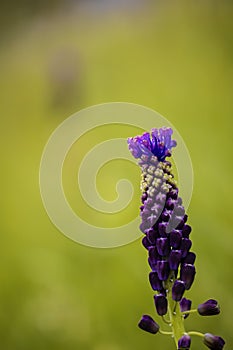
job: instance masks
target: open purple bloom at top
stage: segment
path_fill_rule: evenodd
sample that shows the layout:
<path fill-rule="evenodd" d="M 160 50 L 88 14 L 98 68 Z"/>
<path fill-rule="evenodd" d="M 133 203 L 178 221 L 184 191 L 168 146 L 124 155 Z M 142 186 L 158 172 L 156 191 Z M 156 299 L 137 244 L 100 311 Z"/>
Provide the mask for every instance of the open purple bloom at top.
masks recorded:
<path fill-rule="evenodd" d="M 129 149 L 135 158 L 139 158 L 143 155 L 148 155 L 149 157 L 152 153 L 160 161 L 164 161 L 166 157 L 171 155 L 170 151 L 172 147 L 176 146 L 176 141 L 172 140 L 171 141 L 172 129 L 164 127 L 159 129 L 152 129 L 151 134 L 146 131 L 143 135 L 128 139 Z"/>

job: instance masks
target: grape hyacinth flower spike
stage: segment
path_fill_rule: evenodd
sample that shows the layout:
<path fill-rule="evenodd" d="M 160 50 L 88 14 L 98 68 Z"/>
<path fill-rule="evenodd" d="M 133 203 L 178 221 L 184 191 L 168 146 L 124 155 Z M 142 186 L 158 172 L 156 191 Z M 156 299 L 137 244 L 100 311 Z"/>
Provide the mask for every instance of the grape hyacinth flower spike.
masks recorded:
<path fill-rule="evenodd" d="M 176 141 L 172 139 L 172 128 L 163 127 L 159 129 L 152 129 L 151 133 L 146 132 L 139 136 L 128 138 L 128 147 L 133 156 L 137 159 L 142 171 L 141 189 L 142 191 L 140 212 L 141 220 L 140 229 L 144 235 L 142 243 L 148 253 L 148 262 L 151 269 L 149 276 L 150 285 L 155 292 L 154 299 L 155 309 L 158 315 L 169 327 L 169 331 L 163 331 L 150 315 L 144 315 L 137 325 L 142 329 L 152 334 L 160 333 L 172 336 L 175 341 L 176 349 L 191 349 L 191 336 L 196 335 L 202 337 L 204 345 L 213 350 L 223 349 L 225 343 L 222 338 L 209 333 L 203 334 L 196 331 L 186 331 L 184 323 L 189 314 L 195 312 L 202 316 L 218 315 L 221 310 L 216 300 L 210 299 L 200 305 L 195 309 L 191 309 L 192 302 L 184 297 L 185 292 L 190 289 L 194 281 L 196 272 L 195 265 L 196 254 L 191 251 L 192 243 L 190 238 L 191 226 L 187 224 L 188 217 L 182 204 L 182 200 L 179 196 L 179 189 L 173 175 L 171 163 L 166 158 L 171 156 L 172 148 L 176 146 Z"/>

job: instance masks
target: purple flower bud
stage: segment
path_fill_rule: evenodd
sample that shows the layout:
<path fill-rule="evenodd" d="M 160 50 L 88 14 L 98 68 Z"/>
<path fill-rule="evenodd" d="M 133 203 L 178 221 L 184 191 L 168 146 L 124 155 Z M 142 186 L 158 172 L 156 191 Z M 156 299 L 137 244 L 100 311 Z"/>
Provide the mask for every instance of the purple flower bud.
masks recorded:
<path fill-rule="evenodd" d="M 178 230 L 172 230 L 172 232 L 170 234 L 170 244 L 172 247 L 176 249 L 180 247 L 181 242 L 182 238 L 182 235 L 180 231 Z"/>
<path fill-rule="evenodd" d="M 146 233 L 148 241 L 152 244 L 150 245 L 155 245 L 156 241 L 156 240 L 159 236 L 156 230 L 155 230 L 151 228 L 147 230 L 146 229 Z"/>
<path fill-rule="evenodd" d="M 161 256 L 167 256 L 169 254 L 170 250 L 170 248 L 169 243 L 167 238 L 158 238 L 156 242 L 156 245 L 158 252 Z"/>
<path fill-rule="evenodd" d="M 167 301 L 166 297 L 162 294 L 157 294 L 159 295 L 155 295 L 154 298 L 155 305 L 158 315 L 162 316 L 166 314 L 167 312 Z"/>
<path fill-rule="evenodd" d="M 161 220 L 165 222 L 168 222 L 171 216 L 171 212 L 165 209 L 162 213 L 161 216 Z"/>
<path fill-rule="evenodd" d="M 171 189 L 169 192 L 170 199 L 171 198 L 176 200 L 178 196 L 178 190 L 176 187 L 175 189 Z"/>
<path fill-rule="evenodd" d="M 150 333 L 155 334 L 158 332 L 160 327 L 159 326 L 153 319 L 153 318 L 148 315 L 143 315 L 141 319 L 138 324 L 139 328 Z"/>
<path fill-rule="evenodd" d="M 162 237 L 166 237 L 167 236 L 166 229 L 168 224 L 165 222 L 161 222 L 163 223 L 159 223 L 158 228 L 159 233 Z"/>
<path fill-rule="evenodd" d="M 182 261 L 183 261 L 183 263 L 191 264 L 193 265 L 195 261 L 196 257 L 195 253 L 191 252 L 189 252 L 186 256 Z"/>
<path fill-rule="evenodd" d="M 173 285 L 172 290 L 172 299 L 176 301 L 180 301 L 181 300 L 183 295 L 185 291 L 185 283 L 183 281 L 177 280 L 176 280 Z"/>
<path fill-rule="evenodd" d="M 143 220 L 142 221 L 139 227 L 142 232 L 145 233 L 146 231 L 150 226 L 150 225 L 147 221 Z M 140 215 L 142 213 L 141 211 Z"/>
<path fill-rule="evenodd" d="M 146 192 L 144 192 L 141 197 L 142 204 L 146 199 L 147 199 L 148 195 Z"/>
<path fill-rule="evenodd" d="M 221 337 L 213 335 L 209 333 L 207 333 L 204 335 L 203 342 L 209 349 L 216 350 L 222 350 L 224 346 L 225 342 Z"/>
<path fill-rule="evenodd" d="M 163 289 L 162 283 L 158 276 L 157 272 L 150 272 L 149 277 L 149 279 L 152 289 L 158 291 L 162 291 Z"/>
<path fill-rule="evenodd" d="M 192 301 L 188 299 L 184 298 L 182 298 L 180 302 L 180 308 L 181 312 L 189 311 L 191 309 Z M 190 315 L 188 313 L 184 315 L 184 318 L 186 318 Z"/>
<path fill-rule="evenodd" d="M 173 210 L 176 203 L 176 200 L 174 200 L 170 198 L 166 201 L 166 208 L 169 210 Z"/>
<path fill-rule="evenodd" d="M 180 247 L 182 254 L 182 258 L 186 257 L 186 256 L 190 249 L 192 245 L 192 241 L 191 240 L 187 238 L 183 238 L 181 242 L 181 246 Z"/>
<path fill-rule="evenodd" d="M 157 260 L 152 260 L 149 258 L 148 257 L 148 262 L 152 271 L 155 272 L 157 271 Z"/>
<path fill-rule="evenodd" d="M 150 259 L 155 261 L 155 260 L 157 261 L 160 257 L 158 253 L 157 248 L 156 246 L 150 246 L 148 249 L 149 257 Z"/>
<path fill-rule="evenodd" d="M 157 261 L 157 268 L 158 276 L 161 281 L 164 281 L 168 279 L 170 268 L 169 270 L 169 265 L 167 261 Z"/>
<path fill-rule="evenodd" d="M 185 283 L 185 288 L 186 290 L 190 289 L 191 286 L 194 280 L 195 274 L 196 273 L 195 268 L 193 265 L 189 264 L 183 264 L 181 268 L 180 275 L 181 280 Z"/>
<path fill-rule="evenodd" d="M 184 207 L 180 205 L 179 205 L 175 207 L 175 214 L 178 216 L 183 216 L 185 212 Z"/>
<path fill-rule="evenodd" d="M 217 301 L 213 299 L 210 299 L 205 302 L 199 305 L 197 309 L 199 314 L 203 316 L 207 316 L 216 315 L 220 313 L 220 308 Z"/>
<path fill-rule="evenodd" d="M 190 226 L 186 224 L 185 224 L 182 229 L 182 235 L 184 238 L 188 238 L 191 231 L 192 230 Z"/>
<path fill-rule="evenodd" d="M 180 262 L 181 260 L 181 251 L 179 250 L 172 250 L 169 257 L 169 266 L 171 270 L 177 270 Z"/>
<path fill-rule="evenodd" d="M 169 227 L 171 228 L 170 231 L 173 229 L 178 229 L 182 228 L 183 226 L 184 225 L 180 223 L 184 223 L 183 222 L 183 217 L 181 216 L 173 215 L 171 219 L 169 221 Z M 180 225 L 181 225 L 182 226 L 180 228 Z"/>
<path fill-rule="evenodd" d="M 152 246 L 151 245 L 151 244 L 146 236 L 144 236 L 142 240 L 142 242 L 143 246 L 147 249 Z"/>
<path fill-rule="evenodd" d="M 186 334 L 180 338 L 178 342 L 178 350 L 183 350 L 181 349 L 189 350 L 191 345 L 191 337 L 187 334 Z"/>

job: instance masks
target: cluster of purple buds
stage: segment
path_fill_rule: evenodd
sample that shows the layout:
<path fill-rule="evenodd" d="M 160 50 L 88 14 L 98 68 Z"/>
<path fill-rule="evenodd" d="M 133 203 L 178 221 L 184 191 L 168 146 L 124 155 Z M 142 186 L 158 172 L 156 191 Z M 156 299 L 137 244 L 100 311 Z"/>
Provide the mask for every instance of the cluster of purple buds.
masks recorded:
<path fill-rule="evenodd" d="M 128 139 L 129 149 L 134 157 L 139 160 L 139 164 L 142 170 L 141 188 L 142 192 L 140 212 L 141 220 L 140 228 L 144 235 L 142 243 L 148 252 L 148 262 L 151 269 L 149 276 L 150 285 L 155 292 L 154 301 L 157 314 L 172 327 L 172 335 L 176 342 L 177 349 L 190 349 L 191 343 L 191 333 L 202 334 L 198 332 L 185 333 L 184 320 L 192 312 L 191 307 L 192 302 L 184 297 L 184 292 L 192 287 L 196 272 L 195 265 L 196 254 L 191 251 L 192 243 L 190 238 L 191 228 L 187 223 L 188 217 L 182 204 L 182 200 L 179 196 L 179 189 L 172 173 L 171 163 L 165 159 L 171 156 L 171 149 L 176 146 L 176 141 L 172 140 L 172 128 L 152 129 L 151 133 L 147 132 L 140 136 Z M 203 316 L 214 315 L 220 312 L 218 304 L 215 300 L 211 299 L 197 307 L 196 311 Z M 154 334 L 162 331 L 156 322 L 149 315 L 144 315 L 139 323 L 139 328 Z M 204 344 L 211 349 L 222 349 L 224 345 L 223 339 L 209 334 L 202 335 Z M 165 316 L 170 318 L 165 320 Z"/>

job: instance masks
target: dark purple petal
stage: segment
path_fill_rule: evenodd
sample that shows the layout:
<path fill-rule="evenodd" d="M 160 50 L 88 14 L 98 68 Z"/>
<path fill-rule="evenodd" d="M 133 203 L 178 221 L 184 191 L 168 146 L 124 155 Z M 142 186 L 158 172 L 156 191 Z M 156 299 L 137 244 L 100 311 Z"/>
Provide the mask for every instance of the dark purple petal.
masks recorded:
<path fill-rule="evenodd" d="M 180 302 L 180 308 L 181 312 L 189 311 L 191 309 L 192 301 L 188 299 L 184 298 L 182 298 Z M 188 313 L 184 315 L 184 318 L 186 318 L 190 315 Z"/>
<path fill-rule="evenodd" d="M 160 255 L 158 254 L 157 247 L 155 246 L 150 246 L 148 249 L 149 254 L 149 258 L 154 261 L 158 261 L 156 260 L 160 259 Z"/>
<path fill-rule="evenodd" d="M 178 196 L 178 190 L 176 187 L 175 189 L 171 189 L 169 192 L 170 199 L 171 198 L 176 200 Z"/>
<path fill-rule="evenodd" d="M 155 295 L 154 298 L 155 305 L 158 315 L 162 316 L 166 314 L 167 312 L 167 301 L 166 297 L 162 294 L 157 294 L 159 295 Z"/>
<path fill-rule="evenodd" d="M 158 332 L 160 327 L 159 326 L 153 319 L 153 318 L 148 315 L 143 315 L 141 319 L 138 324 L 139 328 L 150 333 L 155 334 Z"/>
<path fill-rule="evenodd" d="M 199 305 L 197 309 L 199 314 L 203 316 L 207 316 L 216 315 L 220 313 L 220 308 L 217 301 L 213 299 L 210 299 L 205 302 Z"/>
<path fill-rule="evenodd" d="M 191 337 L 187 334 L 186 334 L 180 338 L 178 342 L 178 350 L 183 350 L 181 349 L 189 350 L 191 345 Z"/>
<path fill-rule="evenodd" d="M 185 258 L 190 249 L 192 245 L 192 241 L 191 240 L 187 238 L 183 238 L 181 242 L 181 246 L 180 247 L 182 254 L 182 258 Z"/>
<path fill-rule="evenodd" d="M 151 228 L 150 227 L 150 225 L 146 220 L 142 219 L 142 221 L 139 227 L 142 232 L 145 233 L 147 229 Z"/>
<path fill-rule="evenodd" d="M 172 290 L 172 299 L 176 301 L 180 301 L 182 298 L 185 291 L 185 283 L 183 281 L 177 280 L 176 280 L 173 285 Z"/>
<path fill-rule="evenodd" d="M 163 289 L 162 283 L 158 276 L 157 272 L 150 272 L 149 277 L 149 279 L 152 289 L 156 291 L 162 291 Z"/>
<path fill-rule="evenodd" d="M 178 230 L 172 230 L 172 232 L 170 234 L 170 245 L 174 248 L 176 249 L 180 247 L 182 238 L 182 235 L 180 231 Z"/>
<path fill-rule="evenodd" d="M 161 215 L 161 220 L 165 222 L 168 222 L 171 216 L 171 212 L 165 209 Z"/>
<path fill-rule="evenodd" d="M 146 229 L 146 233 L 148 241 L 153 245 L 155 245 L 156 241 L 156 240 L 159 236 L 157 232 L 157 231 L 152 228 L 151 228 L 147 230 Z"/>
<path fill-rule="evenodd" d="M 152 260 L 149 258 L 148 257 L 148 262 L 152 271 L 155 272 L 157 271 L 157 260 Z"/>
<path fill-rule="evenodd" d="M 143 236 L 142 242 L 143 246 L 147 249 L 152 246 L 151 245 L 151 244 L 146 236 L 144 238 Z"/>
<path fill-rule="evenodd" d="M 183 223 L 183 217 L 181 216 L 173 215 L 171 219 L 169 221 L 169 226 L 170 230 L 168 231 L 171 231 L 173 229 L 178 229 L 182 228 L 184 224 Z"/>
<path fill-rule="evenodd" d="M 222 350 L 225 344 L 225 342 L 221 337 L 213 335 L 209 333 L 206 333 L 204 336 L 203 341 L 206 346 L 210 349 L 215 350 Z"/>
<path fill-rule="evenodd" d="M 148 195 L 146 192 L 144 192 L 141 197 L 142 204 L 146 199 L 147 199 Z"/>
<path fill-rule="evenodd" d="M 196 257 L 195 253 L 191 252 L 190 251 L 182 261 L 184 263 L 191 264 L 193 265 L 195 261 Z"/>
<path fill-rule="evenodd" d="M 169 274 L 170 270 L 169 267 L 169 263 L 166 261 L 157 261 L 157 268 L 158 276 L 161 281 L 164 281 L 168 279 Z"/>
<path fill-rule="evenodd" d="M 171 270 L 177 270 L 180 262 L 181 260 L 181 251 L 179 250 L 173 250 L 170 252 L 169 261 L 169 266 Z"/>
<path fill-rule="evenodd" d="M 166 208 L 169 210 L 173 210 L 175 206 L 176 202 L 177 201 L 170 198 L 166 201 Z"/>
<path fill-rule="evenodd" d="M 156 246 L 159 254 L 162 256 L 167 256 L 169 254 L 170 250 L 169 242 L 167 238 L 158 238 L 156 242 Z"/>
<path fill-rule="evenodd" d="M 181 268 L 180 275 L 181 280 L 185 283 L 185 288 L 186 290 L 190 289 L 191 286 L 194 280 L 195 274 L 196 273 L 195 268 L 193 265 L 189 264 L 183 264 Z"/>
<path fill-rule="evenodd" d="M 168 225 L 166 222 L 161 222 L 163 223 L 159 223 L 158 226 L 158 230 L 159 234 L 163 237 L 166 237 L 167 236 L 166 229 Z"/>
<path fill-rule="evenodd" d="M 182 229 L 182 235 L 184 238 L 188 238 L 191 231 L 192 230 L 190 226 L 186 224 L 185 224 L 183 228 Z"/>

